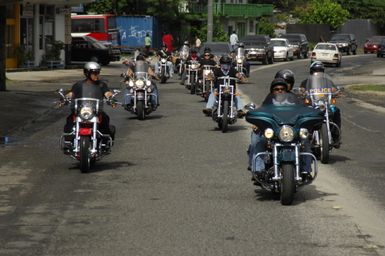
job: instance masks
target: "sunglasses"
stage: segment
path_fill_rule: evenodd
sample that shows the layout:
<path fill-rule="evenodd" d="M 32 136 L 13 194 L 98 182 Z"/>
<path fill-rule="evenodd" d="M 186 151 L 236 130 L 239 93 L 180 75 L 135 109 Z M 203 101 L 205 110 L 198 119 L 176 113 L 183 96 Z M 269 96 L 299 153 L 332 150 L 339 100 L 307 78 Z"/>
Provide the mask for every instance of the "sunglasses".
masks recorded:
<path fill-rule="evenodd" d="M 272 90 L 274 91 L 285 91 L 287 90 L 283 87 L 277 87 Z"/>
<path fill-rule="evenodd" d="M 100 73 L 100 71 L 91 71 L 90 74 L 92 74 L 99 75 Z"/>
<path fill-rule="evenodd" d="M 204 56 L 210 56 L 210 54 L 204 54 Z"/>

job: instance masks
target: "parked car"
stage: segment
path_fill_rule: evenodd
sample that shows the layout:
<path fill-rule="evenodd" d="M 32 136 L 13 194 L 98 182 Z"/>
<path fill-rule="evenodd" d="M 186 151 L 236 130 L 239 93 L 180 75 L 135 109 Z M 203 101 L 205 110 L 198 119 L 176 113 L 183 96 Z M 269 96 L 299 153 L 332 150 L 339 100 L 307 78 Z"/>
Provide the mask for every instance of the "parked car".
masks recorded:
<path fill-rule="evenodd" d="M 262 61 L 263 64 L 272 64 L 274 61 L 274 51 L 273 46 L 272 46 L 270 37 L 265 35 L 256 35 L 254 36 L 247 36 L 241 41 L 244 43 L 245 51 L 245 55 L 247 60 L 256 61 Z"/>
<path fill-rule="evenodd" d="M 293 47 L 290 46 L 288 39 L 282 38 L 272 38 L 271 41 L 274 51 L 274 58 L 277 59 L 282 59 L 286 61 L 290 59 L 291 60 L 293 60 L 294 55 L 294 51 Z"/>
<path fill-rule="evenodd" d="M 340 52 L 346 52 L 348 56 L 351 53 L 353 53 L 353 55 L 356 55 L 357 48 L 357 44 L 355 35 L 353 34 L 334 34 L 329 42 L 331 43 L 335 43 L 339 49 Z"/>
<path fill-rule="evenodd" d="M 364 45 L 364 52 L 365 54 L 370 53 L 377 53 L 381 40 L 385 38 L 385 36 L 374 36 L 372 37 L 367 39 Z"/>
<path fill-rule="evenodd" d="M 382 39 L 379 45 L 379 47 L 377 53 L 377 57 L 384 57 L 385 55 L 385 39 Z"/>
<path fill-rule="evenodd" d="M 330 43 L 318 43 L 314 48 L 311 54 L 311 62 L 313 62 L 317 60 L 323 62 L 321 63 L 330 64 L 336 64 L 334 65 L 338 67 L 341 66 L 342 55 L 338 48 L 336 44 Z"/>
<path fill-rule="evenodd" d="M 99 63 L 103 65 L 108 65 L 113 58 L 113 53 L 111 48 L 91 37 L 87 36 L 78 36 L 72 37 L 71 50 L 71 61 L 94 61 Z"/>
<path fill-rule="evenodd" d="M 294 55 L 299 59 L 302 57 L 306 59 L 308 56 L 309 48 L 309 44 L 307 38 L 305 34 L 295 33 L 286 33 L 288 34 L 283 34 L 279 37 L 288 39 L 290 44 L 294 50 Z"/>

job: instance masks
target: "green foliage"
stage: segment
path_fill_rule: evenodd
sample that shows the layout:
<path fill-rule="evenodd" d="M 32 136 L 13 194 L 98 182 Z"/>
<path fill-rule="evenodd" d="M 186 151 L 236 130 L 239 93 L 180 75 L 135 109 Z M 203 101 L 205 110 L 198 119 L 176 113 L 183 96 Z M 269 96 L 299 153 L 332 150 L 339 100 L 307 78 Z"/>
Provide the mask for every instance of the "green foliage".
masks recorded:
<path fill-rule="evenodd" d="M 385 27 L 385 20 L 383 16 L 385 12 L 385 0 L 336 0 L 339 4 L 349 11 L 351 18 L 370 19 L 374 22 L 381 26 Z"/>
<path fill-rule="evenodd" d="M 229 37 L 227 33 L 223 30 L 223 27 L 220 21 L 219 17 L 215 16 L 213 18 L 213 41 L 228 41 Z M 201 40 L 203 42 L 207 41 L 207 28 L 208 30 L 207 23 L 206 23 L 205 22 L 203 26 L 192 26 L 191 31 L 192 35 L 198 35 L 198 36 Z"/>
<path fill-rule="evenodd" d="M 343 9 L 341 5 L 330 0 L 312 0 L 309 4 L 305 9 L 301 8 L 296 10 L 297 13 L 300 19 L 300 22 L 304 24 L 328 24 L 333 29 L 335 29 L 342 25 L 347 20 L 349 16 L 349 12 L 347 10 Z"/>
<path fill-rule="evenodd" d="M 262 18 L 261 18 L 258 24 L 258 34 L 269 35 L 270 37 L 274 37 L 274 28 L 275 28 L 274 24 L 269 21 L 268 18 L 264 17 Z"/>

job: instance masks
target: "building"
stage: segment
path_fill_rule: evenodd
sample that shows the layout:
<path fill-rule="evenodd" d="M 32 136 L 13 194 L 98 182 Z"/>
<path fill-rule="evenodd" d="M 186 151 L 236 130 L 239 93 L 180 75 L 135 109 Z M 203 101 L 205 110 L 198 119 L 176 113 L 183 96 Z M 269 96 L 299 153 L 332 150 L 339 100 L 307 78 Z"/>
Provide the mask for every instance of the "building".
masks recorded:
<path fill-rule="evenodd" d="M 82 3 L 92 2 L 94 0 L 57 0 L 53 1 L 47 0 L 22 0 L 16 1 L 8 0 L 6 1 L 0 0 L 0 4 L 5 5 L 7 10 L 6 13 L 6 35 L 5 39 L 6 51 L 6 69 L 11 69 L 19 67 L 25 67 L 40 66 L 41 64 L 50 65 L 63 65 L 65 61 L 65 48 L 70 46 L 71 40 L 71 6 L 76 6 Z M 54 54 L 55 46 L 58 50 L 58 56 Z"/>
<path fill-rule="evenodd" d="M 223 26 L 224 31 L 227 31 L 229 35 L 235 30 L 239 38 L 242 38 L 247 35 L 253 35 L 258 34 L 258 27 L 259 19 L 263 16 L 269 16 L 273 15 L 273 4 L 249 4 L 247 0 L 224 0 L 220 1 L 214 1 L 213 6 L 213 14 L 219 16 L 224 27 Z M 204 1 L 186 1 L 182 9 L 186 12 L 195 13 L 207 13 L 207 3 Z"/>

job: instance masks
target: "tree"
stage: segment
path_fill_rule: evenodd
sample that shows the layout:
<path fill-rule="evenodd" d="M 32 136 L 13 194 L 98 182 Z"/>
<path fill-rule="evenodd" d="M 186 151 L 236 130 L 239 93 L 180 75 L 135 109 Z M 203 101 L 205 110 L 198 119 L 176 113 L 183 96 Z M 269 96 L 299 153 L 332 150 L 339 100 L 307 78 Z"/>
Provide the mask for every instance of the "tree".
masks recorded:
<path fill-rule="evenodd" d="M 336 0 L 340 5 L 345 7 L 349 12 L 351 14 L 351 18 L 370 19 L 375 23 L 384 28 L 385 26 L 385 19 L 382 17 L 385 12 L 385 0 Z"/>
<path fill-rule="evenodd" d="M 328 24 L 333 29 L 335 29 L 342 25 L 347 20 L 349 16 L 349 12 L 347 10 L 343 9 L 341 5 L 330 0 L 312 0 L 305 9 L 296 9 L 296 12 L 299 18 L 301 23 L 306 24 Z"/>

